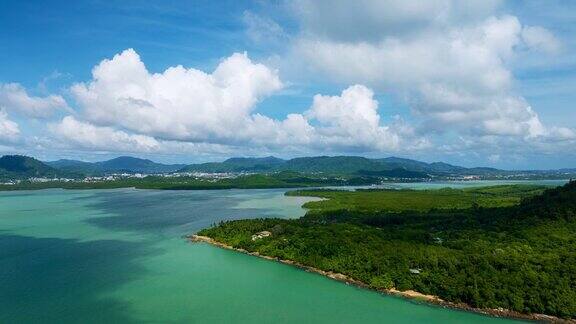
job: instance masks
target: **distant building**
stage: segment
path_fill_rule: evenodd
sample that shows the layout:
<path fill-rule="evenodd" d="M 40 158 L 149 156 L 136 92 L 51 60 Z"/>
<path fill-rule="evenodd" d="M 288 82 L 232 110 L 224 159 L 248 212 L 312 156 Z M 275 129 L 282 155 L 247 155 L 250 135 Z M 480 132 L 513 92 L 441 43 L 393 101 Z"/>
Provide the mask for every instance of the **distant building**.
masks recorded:
<path fill-rule="evenodd" d="M 422 269 L 409 269 L 410 273 L 413 274 L 420 274 L 421 270 Z"/>
<path fill-rule="evenodd" d="M 267 231 L 262 231 L 257 233 L 253 235 L 252 236 L 252 241 L 256 241 L 256 240 L 271 236 L 272 234 L 271 232 Z"/>

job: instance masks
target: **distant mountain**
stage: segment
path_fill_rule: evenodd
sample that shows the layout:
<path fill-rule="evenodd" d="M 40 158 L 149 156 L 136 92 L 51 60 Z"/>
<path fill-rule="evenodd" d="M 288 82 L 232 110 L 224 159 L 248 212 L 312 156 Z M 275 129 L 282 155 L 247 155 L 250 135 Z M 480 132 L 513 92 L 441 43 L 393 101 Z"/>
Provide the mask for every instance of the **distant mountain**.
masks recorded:
<path fill-rule="evenodd" d="M 336 156 L 332 157 L 326 156 L 321 156 L 317 157 L 309 157 L 295 158 L 287 161 L 279 167 L 282 170 L 309 173 L 319 172 L 337 174 L 349 174 L 356 173 L 363 170 L 366 171 L 376 171 L 383 170 L 382 165 L 376 161 L 362 157 L 352 156 Z"/>
<path fill-rule="evenodd" d="M 87 162 L 65 159 L 48 162 L 42 162 L 30 157 L 15 155 L 10 155 L 0 158 L 0 178 L 50 177 L 54 176 L 71 178 L 89 175 L 103 175 L 113 173 L 143 173 L 148 174 L 178 172 L 202 172 L 213 173 L 236 172 L 271 173 L 284 172 L 303 173 L 315 173 L 333 176 L 372 177 L 403 178 L 428 178 L 459 177 L 473 175 L 488 178 L 499 178 L 503 176 L 510 176 L 522 178 L 566 178 L 576 176 L 576 169 L 544 170 L 523 170 L 511 171 L 485 167 L 468 168 L 441 162 L 428 163 L 411 159 L 392 157 L 373 159 L 357 156 L 327 156 L 303 157 L 286 160 L 271 156 L 259 158 L 247 157 L 238 157 L 230 158 L 222 162 L 216 162 L 186 165 L 182 164 L 160 164 L 147 159 L 124 156 L 101 162 Z"/>
<path fill-rule="evenodd" d="M 60 160 L 46 162 L 44 163 L 54 168 L 65 172 L 69 172 L 87 175 L 93 175 L 99 172 L 98 171 L 95 163 L 86 162 L 74 160 L 64 159 Z"/>
<path fill-rule="evenodd" d="M 181 169 L 182 172 L 205 172 L 214 173 L 237 172 L 266 172 L 275 171 L 287 161 L 271 156 L 267 157 L 261 158 L 232 158 L 228 159 L 223 162 L 217 162 L 197 164 L 191 164 Z"/>
<path fill-rule="evenodd" d="M 457 174 L 466 170 L 468 169 L 460 166 L 455 166 L 447 163 L 441 162 L 434 162 L 429 164 L 428 165 L 428 169 L 430 172 L 445 173 L 453 173 Z"/>
<path fill-rule="evenodd" d="M 188 165 L 180 171 L 215 172 L 272 172 L 289 171 L 303 173 L 321 173 L 333 175 L 350 175 L 401 178 L 457 177 L 474 175 L 486 177 L 517 175 L 553 176 L 554 174 L 569 173 L 575 171 L 570 169 L 539 171 L 509 171 L 486 167 L 480 167 L 468 168 L 441 162 L 428 163 L 410 159 L 395 157 L 372 159 L 356 156 L 319 156 L 315 157 L 303 157 L 286 160 L 273 157 L 259 158 L 232 158 L 222 162 L 217 162 Z"/>
<path fill-rule="evenodd" d="M 226 163 L 239 166 L 246 166 L 250 167 L 259 166 L 265 166 L 265 167 L 282 164 L 286 161 L 285 160 L 272 156 L 260 158 L 250 158 L 238 157 L 230 158 L 224 161 Z"/>
<path fill-rule="evenodd" d="M 388 158 L 376 159 L 374 160 L 385 165 L 390 168 L 403 168 L 408 170 L 419 171 L 423 172 L 429 169 L 429 164 L 424 162 L 404 158 L 392 157 L 386 157 Z"/>
<path fill-rule="evenodd" d="M 72 160 L 60 160 L 49 162 L 47 164 L 62 171 L 80 173 L 87 175 L 99 175 L 109 173 L 162 173 L 173 172 L 178 170 L 185 166 L 184 164 L 173 164 L 169 165 L 165 164 L 157 163 L 147 159 L 143 159 L 126 156 L 123 156 L 109 160 L 98 162 L 87 162 Z"/>
<path fill-rule="evenodd" d="M 352 156 L 320 156 L 316 157 L 304 157 L 285 160 L 274 157 L 256 158 L 232 158 L 220 163 L 216 162 L 190 165 L 180 171 L 194 172 L 273 172 L 290 171 L 304 173 L 317 173 L 388 177 L 425 178 L 430 176 L 424 172 L 417 170 L 412 170 L 405 168 L 403 164 L 394 162 L 387 163 L 362 157 Z"/>
<path fill-rule="evenodd" d="M 17 179 L 35 177 L 62 177 L 67 176 L 67 174 L 48 165 L 34 158 L 20 155 L 5 155 L 0 158 L 0 178 L 7 179 Z"/>
<path fill-rule="evenodd" d="M 402 168 L 397 168 L 397 169 L 377 171 L 371 171 L 361 170 L 357 172 L 358 175 L 363 176 L 377 177 L 396 178 L 405 178 L 410 179 L 419 178 L 421 179 L 430 177 L 430 175 L 424 172 L 407 170 Z"/>
<path fill-rule="evenodd" d="M 456 174 L 468 169 L 466 168 L 452 165 L 447 163 L 441 162 L 428 163 L 409 159 L 393 157 L 388 157 L 376 160 L 384 164 L 388 165 L 388 167 L 403 168 L 408 170 L 424 172 L 435 174 L 440 173 L 452 173 Z"/>
<path fill-rule="evenodd" d="M 424 172 L 432 175 L 445 176 L 481 175 L 482 176 L 505 175 L 514 173 L 519 171 L 508 171 L 494 168 L 484 167 L 465 168 L 461 166 L 457 166 L 442 162 L 437 162 L 429 163 L 408 159 L 393 157 L 379 159 L 375 160 L 384 164 L 389 168 L 393 167 L 396 168 L 401 168 L 412 171 Z"/>
<path fill-rule="evenodd" d="M 169 165 L 165 164 L 157 163 L 147 159 L 141 159 L 127 156 L 123 156 L 106 161 L 95 163 L 99 168 L 107 172 L 127 172 L 131 173 L 135 172 L 148 173 L 154 173 L 173 172 L 178 170 L 185 166 L 184 164 L 173 164 Z"/>

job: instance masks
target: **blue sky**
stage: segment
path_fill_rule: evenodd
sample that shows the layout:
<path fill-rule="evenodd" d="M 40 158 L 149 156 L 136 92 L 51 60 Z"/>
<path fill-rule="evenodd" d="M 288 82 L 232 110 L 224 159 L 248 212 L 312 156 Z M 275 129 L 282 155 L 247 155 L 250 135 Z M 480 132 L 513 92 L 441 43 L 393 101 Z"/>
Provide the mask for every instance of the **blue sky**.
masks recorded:
<path fill-rule="evenodd" d="M 24 153 L 48 160 L 63 158 L 99 160 L 120 155 L 140 156 L 167 162 L 190 162 L 219 160 L 232 156 L 291 156 L 353 154 L 374 157 L 398 156 L 472 166 L 480 165 L 507 168 L 549 168 L 576 167 L 576 111 L 573 107 L 576 92 L 576 4 L 571 1 L 454 1 L 450 0 L 414 1 L 294 1 L 92 1 L 0 1 L 0 154 Z"/>

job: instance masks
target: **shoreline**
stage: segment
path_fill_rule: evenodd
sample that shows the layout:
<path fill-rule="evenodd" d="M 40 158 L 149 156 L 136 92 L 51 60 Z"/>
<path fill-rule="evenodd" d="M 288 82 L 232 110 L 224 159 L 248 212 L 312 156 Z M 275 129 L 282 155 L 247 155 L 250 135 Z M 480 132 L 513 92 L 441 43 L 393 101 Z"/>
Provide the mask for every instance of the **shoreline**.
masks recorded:
<path fill-rule="evenodd" d="M 215 240 L 209 237 L 194 234 L 185 237 L 190 241 L 206 243 L 220 248 L 234 251 L 268 260 L 277 262 L 299 268 L 308 272 L 315 273 L 331 279 L 361 288 L 393 296 L 401 297 L 405 299 L 423 301 L 427 303 L 447 308 L 466 311 L 496 317 L 502 317 L 523 320 L 563 323 L 576 323 L 576 320 L 570 319 L 562 319 L 554 316 L 542 314 L 526 314 L 500 308 L 498 309 L 489 309 L 475 308 L 463 303 L 455 303 L 446 301 L 436 296 L 423 294 L 414 290 L 401 291 L 394 289 L 376 289 L 371 287 L 367 284 L 349 277 L 341 273 L 326 271 L 299 263 L 291 260 L 287 260 L 260 254 L 259 252 L 251 252 L 241 248 L 237 248 Z"/>

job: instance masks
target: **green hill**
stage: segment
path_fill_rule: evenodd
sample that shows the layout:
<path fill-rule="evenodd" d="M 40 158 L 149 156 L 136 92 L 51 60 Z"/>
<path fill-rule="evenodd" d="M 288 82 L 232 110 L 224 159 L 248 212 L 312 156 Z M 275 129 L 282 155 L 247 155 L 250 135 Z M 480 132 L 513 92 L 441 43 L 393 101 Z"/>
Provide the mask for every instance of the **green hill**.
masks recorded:
<path fill-rule="evenodd" d="M 369 171 L 378 171 L 383 170 L 383 166 L 376 161 L 367 158 L 352 156 L 336 156 L 332 157 L 326 156 L 322 156 L 318 157 L 309 157 L 295 158 L 287 161 L 279 167 L 280 169 L 285 170 L 308 173 L 314 173 L 318 172 L 336 174 L 340 173 L 345 174 L 349 174 L 356 173 L 362 170 Z"/>
<path fill-rule="evenodd" d="M 53 161 L 46 162 L 44 163 L 56 169 L 60 170 L 64 172 L 69 172 L 87 175 L 93 175 L 99 172 L 95 164 L 93 163 L 74 160 L 64 159 L 59 159 L 61 160 Z"/>
<path fill-rule="evenodd" d="M 110 160 L 98 162 L 87 162 L 72 160 L 65 160 L 65 159 L 49 162 L 45 162 L 49 165 L 64 172 L 72 172 L 87 175 L 100 175 L 110 173 L 163 173 L 176 171 L 185 166 L 182 164 L 172 164 L 172 165 L 157 163 L 147 159 L 143 159 L 126 156 L 122 156 Z"/>
<path fill-rule="evenodd" d="M 273 157 L 257 158 L 232 158 L 222 162 L 215 162 L 189 165 L 180 170 L 188 172 L 211 172 L 215 173 L 230 172 L 269 172 L 290 171 L 304 173 L 321 173 L 331 175 L 354 175 L 399 178 L 427 178 L 431 176 L 447 176 L 480 175 L 489 176 L 509 174 L 512 172 L 491 168 L 467 168 L 442 162 L 428 163 L 404 158 L 392 157 L 377 159 L 372 159 L 356 156 L 318 156 L 316 157 L 302 157 L 285 160 Z"/>
<path fill-rule="evenodd" d="M 215 172 L 279 172 L 286 171 L 304 173 L 319 173 L 331 175 L 348 175 L 390 177 L 424 178 L 429 176 L 420 169 L 414 170 L 407 168 L 402 163 L 384 163 L 379 160 L 375 160 L 362 157 L 352 156 L 320 156 L 318 157 L 303 157 L 286 160 L 273 157 L 257 158 L 232 158 L 222 162 L 217 162 L 189 165 L 180 171 Z"/>
<path fill-rule="evenodd" d="M 271 156 L 268 157 L 260 158 L 232 158 L 228 159 L 223 162 L 216 162 L 197 164 L 192 164 L 185 167 L 180 170 L 182 172 L 203 172 L 214 173 L 237 172 L 266 172 L 277 171 L 279 166 L 286 162 L 284 160 Z"/>
<path fill-rule="evenodd" d="M 418 171 L 413 171 L 402 168 L 398 168 L 390 170 L 375 171 L 365 170 L 361 170 L 356 173 L 360 176 L 376 177 L 397 178 L 413 179 L 418 178 L 428 178 L 430 177 L 427 173 Z"/>
<path fill-rule="evenodd" d="M 65 159 L 43 163 L 67 175 L 87 175 L 94 176 L 115 173 L 139 173 L 152 174 L 178 172 L 235 173 L 245 172 L 256 173 L 267 173 L 292 172 L 323 177 L 390 178 L 416 179 L 458 177 L 474 175 L 490 179 L 498 179 L 504 176 L 512 176 L 521 179 L 567 179 L 576 175 L 576 169 L 550 170 L 533 170 L 511 171 L 485 167 L 468 168 L 441 162 L 428 163 L 404 158 L 392 157 L 373 159 L 357 156 L 328 156 L 302 157 L 286 160 L 271 156 L 259 158 L 247 157 L 238 157 L 230 158 L 222 162 L 214 162 L 188 165 L 180 164 L 167 164 L 157 163 L 150 160 L 126 156 L 122 156 L 110 160 L 98 162 L 87 162 Z M 1 174 L 5 179 L 16 175 L 6 170 L 0 170 Z"/>
<path fill-rule="evenodd" d="M 0 158 L 0 178 L 7 179 L 20 179 L 34 177 L 64 177 L 68 175 L 66 173 L 53 168 L 38 160 L 30 157 L 19 155 L 5 155 Z"/>
<path fill-rule="evenodd" d="M 183 167 L 185 165 L 179 164 L 168 165 L 166 164 L 157 163 L 147 159 L 143 159 L 126 156 L 123 156 L 106 161 L 94 163 L 98 169 L 102 170 L 105 172 L 125 172 L 132 173 L 136 172 L 147 173 L 152 173 L 173 172 Z"/>

